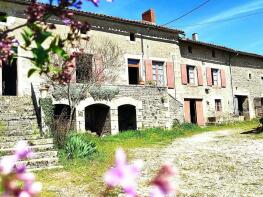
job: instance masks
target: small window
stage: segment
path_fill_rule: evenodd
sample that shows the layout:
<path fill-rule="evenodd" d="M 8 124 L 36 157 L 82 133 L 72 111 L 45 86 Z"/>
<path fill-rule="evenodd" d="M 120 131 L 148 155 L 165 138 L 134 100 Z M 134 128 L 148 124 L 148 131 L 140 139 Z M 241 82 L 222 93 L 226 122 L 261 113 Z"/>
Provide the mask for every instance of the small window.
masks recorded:
<path fill-rule="evenodd" d="M 3 12 L 0 12 L 0 22 L 7 22 L 7 13 Z"/>
<path fill-rule="evenodd" d="M 263 77 L 261 77 L 261 84 L 263 88 Z"/>
<path fill-rule="evenodd" d="M 187 66 L 187 80 L 188 84 L 195 84 L 196 80 L 196 74 L 195 67 L 193 66 Z"/>
<path fill-rule="evenodd" d="M 212 57 L 215 58 L 216 56 L 216 54 L 214 50 L 212 50 Z"/>
<path fill-rule="evenodd" d="M 222 111 L 222 107 L 221 100 L 219 99 L 215 99 L 215 111 L 217 112 L 221 112 Z"/>
<path fill-rule="evenodd" d="M 128 59 L 128 70 L 129 84 L 139 84 L 139 70 L 140 60 L 134 59 Z"/>
<path fill-rule="evenodd" d="M 136 40 L 135 33 L 130 33 L 130 41 L 135 41 Z"/>
<path fill-rule="evenodd" d="M 192 53 L 192 46 L 188 46 L 188 52 L 191 53 Z"/>
<path fill-rule="evenodd" d="M 219 69 L 212 69 L 212 85 L 217 86 L 221 85 L 218 83 L 220 82 L 219 77 Z"/>
<path fill-rule="evenodd" d="M 152 65 L 153 81 L 155 81 L 157 85 L 164 85 L 164 63 L 162 62 L 154 61 L 153 60 Z"/>
<path fill-rule="evenodd" d="M 248 75 L 248 79 L 251 80 L 252 78 L 252 74 L 250 72 Z"/>

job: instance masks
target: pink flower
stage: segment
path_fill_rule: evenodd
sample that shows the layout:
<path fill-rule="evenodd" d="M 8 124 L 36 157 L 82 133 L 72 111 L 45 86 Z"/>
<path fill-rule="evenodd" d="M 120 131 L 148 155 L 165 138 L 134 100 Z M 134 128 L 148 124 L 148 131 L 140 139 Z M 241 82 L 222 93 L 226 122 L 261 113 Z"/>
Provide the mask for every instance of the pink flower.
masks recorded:
<path fill-rule="evenodd" d="M 128 164 L 126 159 L 126 155 L 122 149 L 118 149 L 116 152 L 115 157 L 115 167 L 108 170 L 105 175 L 104 179 L 106 183 L 109 187 L 115 187 L 120 186 L 128 197 L 135 197 L 136 195 L 137 186 L 136 179 L 139 175 L 142 167 L 142 161 L 136 161 L 132 164 Z"/>
<path fill-rule="evenodd" d="M 15 154 L 18 158 L 19 159 L 25 159 L 31 157 L 32 157 L 32 152 L 26 141 L 21 141 L 19 142 L 18 142 L 14 149 Z"/>
<path fill-rule="evenodd" d="M 6 175 L 12 172 L 13 169 L 17 161 L 17 157 L 12 155 L 13 156 L 7 156 L 2 158 L 0 162 L 0 174 L 5 175 Z"/>
<path fill-rule="evenodd" d="M 151 185 L 152 183 L 153 187 L 150 194 L 151 197 L 163 197 L 171 194 L 175 192 L 175 188 L 172 183 L 171 178 L 176 175 L 175 171 L 172 166 L 173 165 L 167 164 L 165 165 L 163 165 L 157 174 L 156 177 L 152 180 Z"/>

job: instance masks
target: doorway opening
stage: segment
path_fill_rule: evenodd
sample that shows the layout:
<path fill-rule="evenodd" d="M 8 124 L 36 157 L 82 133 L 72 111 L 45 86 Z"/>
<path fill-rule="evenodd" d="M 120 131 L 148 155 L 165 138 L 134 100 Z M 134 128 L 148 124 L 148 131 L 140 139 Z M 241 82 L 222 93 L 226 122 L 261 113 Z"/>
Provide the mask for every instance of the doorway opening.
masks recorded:
<path fill-rule="evenodd" d="M 110 107 L 106 105 L 102 104 L 93 104 L 95 105 L 91 105 L 85 108 L 85 129 L 95 133 L 100 136 L 106 133 L 110 133 L 111 129 L 110 111 Z"/>
<path fill-rule="evenodd" d="M 17 60 L 16 58 L 12 58 L 14 59 L 10 60 L 2 65 L 2 95 L 7 96 L 17 96 Z"/>
<path fill-rule="evenodd" d="M 250 116 L 249 115 L 249 107 L 248 96 L 246 96 L 236 95 L 235 98 L 235 102 L 237 113 L 240 116 L 244 116 L 245 121 L 247 118 L 248 120 Z"/>
<path fill-rule="evenodd" d="M 197 123 L 197 119 L 196 104 L 196 100 L 192 99 L 190 101 L 190 113 L 191 123 L 196 124 Z"/>
<path fill-rule="evenodd" d="M 136 107 L 132 105 L 123 105 L 118 107 L 118 115 L 119 131 L 136 130 L 137 130 L 136 112 Z"/>

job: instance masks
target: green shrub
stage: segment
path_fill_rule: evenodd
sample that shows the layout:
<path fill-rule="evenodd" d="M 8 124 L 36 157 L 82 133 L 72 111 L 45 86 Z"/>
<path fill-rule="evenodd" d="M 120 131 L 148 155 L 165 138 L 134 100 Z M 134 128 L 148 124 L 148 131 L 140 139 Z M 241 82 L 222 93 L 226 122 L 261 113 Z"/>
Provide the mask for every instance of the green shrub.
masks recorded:
<path fill-rule="evenodd" d="M 194 130 L 200 128 L 198 125 L 190 123 L 185 123 L 187 122 L 183 123 L 180 125 L 180 127 L 181 129 L 186 130 Z"/>
<path fill-rule="evenodd" d="M 67 142 L 65 148 L 68 158 L 77 158 L 81 159 L 88 158 L 94 153 L 96 152 L 96 144 L 90 141 L 87 141 L 87 139 L 85 139 L 83 135 L 75 133 L 68 135 Z"/>

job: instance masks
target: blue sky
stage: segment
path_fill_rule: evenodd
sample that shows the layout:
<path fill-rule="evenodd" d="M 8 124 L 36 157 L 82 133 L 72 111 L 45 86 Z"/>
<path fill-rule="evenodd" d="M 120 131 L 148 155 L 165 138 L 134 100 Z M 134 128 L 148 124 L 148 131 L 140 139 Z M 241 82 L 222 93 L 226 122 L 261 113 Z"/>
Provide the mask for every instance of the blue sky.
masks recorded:
<path fill-rule="evenodd" d="M 192 33 L 197 32 L 199 35 L 199 40 L 210 42 L 241 50 L 263 54 L 263 0 L 210 0 L 210 2 L 198 10 L 176 22 L 169 25 L 169 27 L 181 29 L 185 31 L 188 37 L 190 37 Z M 100 7 L 96 8 L 89 3 L 85 3 L 84 10 L 88 11 L 137 20 L 141 20 L 141 13 L 150 8 L 155 9 L 157 20 L 157 24 L 161 25 L 185 13 L 195 7 L 204 2 L 204 0 L 116 0 L 112 3 L 106 3 L 105 0 L 101 0 Z M 204 25 L 195 25 L 200 23 Z M 245 17 L 249 15 L 251 17 Z"/>

